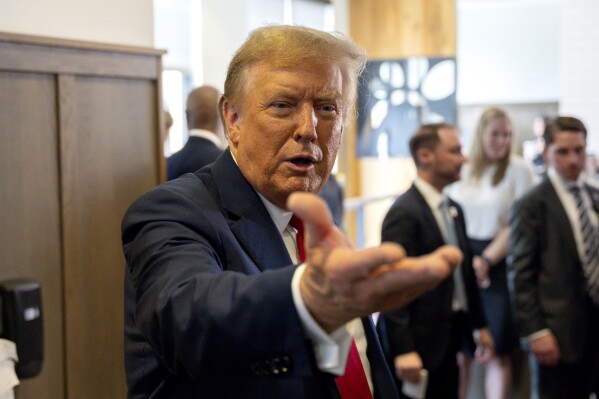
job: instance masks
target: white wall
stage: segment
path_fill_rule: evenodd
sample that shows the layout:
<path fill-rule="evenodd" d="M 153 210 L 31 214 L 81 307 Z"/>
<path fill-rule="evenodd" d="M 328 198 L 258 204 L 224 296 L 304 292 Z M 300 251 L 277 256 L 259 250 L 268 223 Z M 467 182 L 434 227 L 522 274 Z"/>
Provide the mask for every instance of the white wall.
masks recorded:
<path fill-rule="evenodd" d="M 562 84 L 562 95 L 560 101 L 560 113 L 578 117 L 584 122 L 588 130 L 587 149 L 599 156 L 599 55 L 597 51 L 599 40 L 599 25 L 596 21 L 599 17 L 599 3 L 595 0 L 569 0 L 563 15 L 561 71 L 560 76 Z"/>
<path fill-rule="evenodd" d="M 240 46 L 246 38 L 250 30 L 250 14 L 253 8 L 250 0 L 229 0 L 225 1 L 203 1 L 203 26 L 202 31 L 203 59 L 202 63 L 204 83 L 213 85 L 222 90 L 223 88 L 226 71 L 233 54 Z"/>
<path fill-rule="evenodd" d="M 0 0 L 0 31 L 79 40 L 121 44 L 134 46 L 153 47 L 153 22 L 152 17 L 153 9 L 152 2 L 148 0 L 47 0 Z"/>
<path fill-rule="evenodd" d="M 557 102 L 560 97 L 560 57 L 561 12 L 564 7 L 564 0 L 457 0 L 457 100 L 458 104 L 500 104 L 546 102 Z"/>
<path fill-rule="evenodd" d="M 155 10 L 156 47 L 169 50 L 163 61 L 165 68 L 179 69 L 191 76 L 193 86 L 204 84 L 212 85 L 222 90 L 228 64 L 234 53 L 244 41 L 251 30 L 270 23 L 288 23 L 284 10 L 285 0 L 229 0 L 225 1 L 203 0 L 154 0 Z M 328 24 L 320 18 L 313 19 L 319 12 L 311 12 L 311 8 L 321 6 L 317 3 L 307 1 L 296 6 L 294 20 L 308 26 L 320 26 Z M 342 19 L 336 29 L 347 32 L 347 0 L 333 0 L 335 18 Z"/>

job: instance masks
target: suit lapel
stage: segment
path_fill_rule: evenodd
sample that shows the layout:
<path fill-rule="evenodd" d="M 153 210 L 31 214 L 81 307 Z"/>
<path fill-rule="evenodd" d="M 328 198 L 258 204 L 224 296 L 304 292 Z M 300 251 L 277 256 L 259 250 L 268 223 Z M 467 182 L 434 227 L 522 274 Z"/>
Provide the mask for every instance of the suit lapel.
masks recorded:
<path fill-rule="evenodd" d="M 588 184 L 585 184 L 585 187 L 588 193 L 591 200 L 593 209 L 594 209 L 595 213 L 599 214 L 599 190 L 595 187 L 592 186 Z"/>
<path fill-rule="evenodd" d="M 281 236 L 260 198 L 244 177 L 227 149 L 223 155 L 215 163 L 211 170 L 222 208 L 221 210 L 228 222 L 231 230 L 247 253 L 261 271 L 289 266 L 292 262 Z"/>
<path fill-rule="evenodd" d="M 434 240 L 439 243 L 439 246 L 445 242 L 439 226 L 429 206 L 424 197 L 416 187 L 414 184 L 407 193 L 413 198 L 421 212 L 424 219 L 424 225 L 431 227 L 430 231 L 434 236 Z"/>
<path fill-rule="evenodd" d="M 572 226 L 562 203 L 549 178 L 540 183 L 543 199 L 547 205 L 547 214 L 552 215 L 558 226 L 569 226 L 564 228 L 569 228 L 569 234 L 563 234 L 565 240 L 564 244 L 569 248 L 563 250 L 578 254 L 577 246 L 576 245 L 574 232 Z"/>
<path fill-rule="evenodd" d="M 450 199 L 450 206 L 456 210 L 456 215 L 452 216 L 460 248 L 463 251 L 469 247 L 468 240 L 465 229 L 465 222 L 463 214 L 460 210 L 460 208 L 456 202 Z"/>
<path fill-rule="evenodd" d="M 383 353 L 378 336 L 371 318 L 367 317 L 361 319 L 367 341 L 367 355 L 370 365 L 374 389 L 374 398 L 387 399 L 397 398 L 397 391 L 393 376 L 390 371 Z"/>

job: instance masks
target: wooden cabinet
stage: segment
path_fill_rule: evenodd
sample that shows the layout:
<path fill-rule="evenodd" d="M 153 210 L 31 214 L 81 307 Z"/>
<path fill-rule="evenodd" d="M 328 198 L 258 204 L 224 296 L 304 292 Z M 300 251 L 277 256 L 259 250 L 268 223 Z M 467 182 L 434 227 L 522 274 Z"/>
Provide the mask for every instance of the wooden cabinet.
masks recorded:
<path fill-rule="evenodd" d="M 164 179 L 164 163 L 159 132 L 162 121 L 160 83 L 162 51 L 0 33 L 0 280 L 16 277 L 33 278 L 41 283 L 45 333 L 45 358 L 41 375 L 24 381 L 16 392 L 19 399 L 89 399 L 124 398 L 126 394 L 123 359 L 123 275 L 125 264 L 120 241 L 120 224 L 123 213 L 134 199 Z"/>

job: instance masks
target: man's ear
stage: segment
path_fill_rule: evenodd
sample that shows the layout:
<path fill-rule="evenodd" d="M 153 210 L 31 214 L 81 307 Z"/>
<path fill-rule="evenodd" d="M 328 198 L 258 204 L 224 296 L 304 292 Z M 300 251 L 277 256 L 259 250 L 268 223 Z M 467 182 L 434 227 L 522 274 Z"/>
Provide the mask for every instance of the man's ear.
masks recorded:
<path fill-rule="evenodd" d="M 230 142 L 236 146 L 239 141 L 240 122 L 240 118 L 239 111 L 236 106 L 228 100 L 224 100 L 222 106 L 223 117 L 224 121 Z"/>
<path fill-rule="evenodd" d="M 417 150 L 416 154 L 419 161 L 419 164 L 423 166 L 430 165 L 432 161 L 434 155 L 432 150 L 428 148 L 424 147 L 422 147 Z"/>

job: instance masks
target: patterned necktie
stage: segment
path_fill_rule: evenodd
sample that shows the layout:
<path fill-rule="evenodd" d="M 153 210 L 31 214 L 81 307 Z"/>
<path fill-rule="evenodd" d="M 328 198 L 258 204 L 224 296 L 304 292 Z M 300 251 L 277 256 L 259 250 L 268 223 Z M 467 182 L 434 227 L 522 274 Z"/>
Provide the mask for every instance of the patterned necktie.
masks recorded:
<path fill-rule="evenodd" d="M 579 216 L 584 251 L 583 268 L 587 281 L 588 288 L 590 296 L 595 303 L 599 306 L 599 241 L 598 230 L 591 222 L 589 214 L 582 197 L 581 191 L 578 186 L 570 186 L 570 190 L 574 196 Z"/>
<path fill-rule="evenodd" d="M 454 286 L 454 304 L 452 307 L 459 310 L 467 311 L 468 307 L 467 298 L 461 270 L 461 265 L 458 265 L 453 274 Z M 459 241 L 457 236 L 453 219 L 450 213 L 449 199 L 445 198 L 440 204 L 440 208 L 444 224 L 447 237 L 447 243 L 459 247 Z"/>
<path fill-rule="evenodd" d="M 336 378 L 336 383 L 342 399 L 372 399 L 372 394 L 370 390 L 363 366 L 354 340 L 352 340 L 345 374 Z M 296 240 L 298 248 L 298 253 L 300 262 L 305 262 L 304 235 L 304 228 L 303 221 L 294 214 L 289 223 L 297 232 L 296 236 Z"/>

